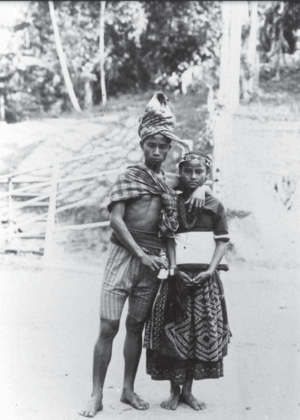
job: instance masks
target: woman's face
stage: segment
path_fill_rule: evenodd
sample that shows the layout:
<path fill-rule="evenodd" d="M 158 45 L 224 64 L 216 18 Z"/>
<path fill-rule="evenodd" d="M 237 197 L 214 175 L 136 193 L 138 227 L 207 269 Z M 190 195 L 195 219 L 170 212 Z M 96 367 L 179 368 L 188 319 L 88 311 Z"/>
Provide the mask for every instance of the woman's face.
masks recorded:
<path fill-rule="evenodd" d="M 180 174 L 182 183 L 185 189 L 193 190 L 197 188 L 198 186 L 202 186 L 205 182 L 207 178 L 207 169 L 205 164 L 196 159 L 191 161 L 185 162 L 182 166 Z"/>

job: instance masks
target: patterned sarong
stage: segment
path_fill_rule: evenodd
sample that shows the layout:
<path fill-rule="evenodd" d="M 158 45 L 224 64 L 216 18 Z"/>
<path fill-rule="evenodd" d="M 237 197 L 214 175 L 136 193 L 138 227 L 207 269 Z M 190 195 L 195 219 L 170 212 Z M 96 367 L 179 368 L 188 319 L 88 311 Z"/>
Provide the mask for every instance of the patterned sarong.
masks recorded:
<path fill-rule="evenodd" d="M 111 211 L 112 207 L 115 202 L 133 199 L 148 194 L 157 195 L 161 195 L 163 203 L 163 208 L 161 214 L 161 220 L 159 226 L 159 236 L 174 237 L 178 226 L 177 204 L 175 191 L 169 188 L 167 184 L 154 172 L 142 164 L 128 167 L 125 173 L 120 175 L 117 180 L 112 189 L 110 197 L 110 202 L 108 206 L 108 210 Z"/>
<path fill-rule="evenodd" d="M 215 273 L 212 279 L 199 286 L 185 287 L 185 312 L 183 318 L 178 320 L 178 313 L 174 297 L 174 281 L 171 277 L 161 284 L 153 306 L 151 318 L 146 326 L 144 346 L 147 350 L 147 373 L 155 380 L 170 380 L 177 384 L 183 384 L 188 376 L 196 379 L 218 378 L 223 376 L 223 358 L 227 353 L 227 347 L 231 335 L 228 323 L 226 306 L 223 288 L 218 272 Z M 191 277 L 196 276 L 198 272 L 186 273 Z"/>

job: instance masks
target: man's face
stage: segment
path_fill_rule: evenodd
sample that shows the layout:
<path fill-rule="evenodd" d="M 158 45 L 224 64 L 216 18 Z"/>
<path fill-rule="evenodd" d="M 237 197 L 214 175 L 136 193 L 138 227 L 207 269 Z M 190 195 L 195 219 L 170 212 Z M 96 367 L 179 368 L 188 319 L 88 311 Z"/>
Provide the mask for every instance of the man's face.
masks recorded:
<path fill-rule="evenodd" d="M 185 189 L 192 190 L 196 189 L 198 186 L 202 186 L 205 182 L 207 178 L 207 169 L 204 163 L 200 162 L 196 159 L 183 164 L 180 174 L 182 183 Z"/>
<path fill-rule="evenodd" d="M 162 163 L 166 158 L 169 151 L 171 147 L 170 141 L 166 137 L 161 134 L 156 134 L 151 136 L 147 137 L 141 145 L 142 150 L 143 150 L 146 163 L 151 164 L 155 164 Z"/>

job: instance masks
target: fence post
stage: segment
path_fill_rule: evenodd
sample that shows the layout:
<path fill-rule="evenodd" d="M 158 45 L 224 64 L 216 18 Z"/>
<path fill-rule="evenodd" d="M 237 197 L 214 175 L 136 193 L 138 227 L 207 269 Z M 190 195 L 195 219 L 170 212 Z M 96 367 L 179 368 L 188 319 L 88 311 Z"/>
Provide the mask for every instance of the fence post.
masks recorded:
<path fill-rule="evenodd" d="M 8 237 L 6 246 L 11 246 L 11 242 L 13 237 L 13 228 L 14 230 L 13 221 L 13 216 L 12 201 L 13 183 L 12 178 L 8 178 L 8 193 L 9 191 L 8 200 Z"/>
<path fill-rule="evenodd" d="M 48 214 L 46 226 L 45 243 L 44 256 L 44 260 L 46 263 L 50 261 L 53 254 L 53 239 L 55 227 L 56 204 L 57 194 L 57 188 L 59 176 L 59 158 L 58 154 L 56 154 L 53 166 L 51 183 L 51 187 L 49 203 Z"/>

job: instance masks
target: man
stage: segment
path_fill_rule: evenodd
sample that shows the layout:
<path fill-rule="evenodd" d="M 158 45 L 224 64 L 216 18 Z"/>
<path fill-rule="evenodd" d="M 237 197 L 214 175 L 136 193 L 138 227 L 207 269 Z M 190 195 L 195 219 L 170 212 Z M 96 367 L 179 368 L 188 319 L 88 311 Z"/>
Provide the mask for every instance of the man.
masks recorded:
<path fill-rule="evenodd" d="M 110 225 L 113 229 L 104 276 L 101 298 L 100 321 L 100 333 L 94 349 L 93 376 L 93 386 L 92 397 L 85 409 L 78 413 L 84 416 L 92 417 L 103 408 L 102 402 L 104 381 L 111 357 L 113 340 L 118 332 L 122 310 L 128 297 L 128 313 L 126 321 L 126 336 L 124 348 L 125 367 L 123 389 L 120 400 L 136 409 L 145 410 L 150 406 L 134 392 L 134 383 L 142 349 L 142 334 L 145 322 L 149 316 L 154 298 L 158 288 L 158 273 L 161 268 L 168 268 L 166 260 L 160 256 L 165 247 L 163 237 L 173 237 L 178 225 L 175 192 L 166 185 L 166 177 L 161 167 L 171 147 L 171 141 L 182 142 L 174 133 L 175 118 L 167 104 L 167 98 L 161 93 L 156 93 L 149 103 L 139 125 L 140 144 L 144 155 L 144 163 L 127 168 L 126 172 L 119 176 L 112 190 L 108 207 L 111 214 Z"/>

